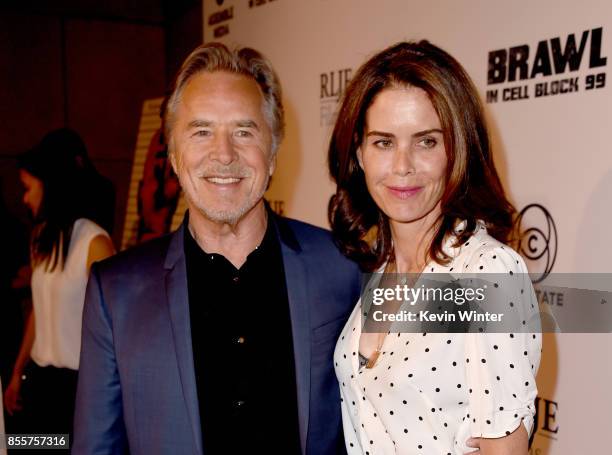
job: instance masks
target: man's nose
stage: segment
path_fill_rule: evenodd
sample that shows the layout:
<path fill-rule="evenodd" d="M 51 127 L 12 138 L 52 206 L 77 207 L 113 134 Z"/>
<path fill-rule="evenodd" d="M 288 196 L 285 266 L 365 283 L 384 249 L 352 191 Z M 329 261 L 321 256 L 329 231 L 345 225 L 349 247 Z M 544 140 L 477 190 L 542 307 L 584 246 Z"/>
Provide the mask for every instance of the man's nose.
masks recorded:
<path fill-rule="evenodd" d="M 230 133 L 223 133 L 218 135 L 215 139 L 214 150 L 211 159 L 215 160 L 223 164 L 229 164 L 235 160 L 237 155 L 234 146 Z"/>

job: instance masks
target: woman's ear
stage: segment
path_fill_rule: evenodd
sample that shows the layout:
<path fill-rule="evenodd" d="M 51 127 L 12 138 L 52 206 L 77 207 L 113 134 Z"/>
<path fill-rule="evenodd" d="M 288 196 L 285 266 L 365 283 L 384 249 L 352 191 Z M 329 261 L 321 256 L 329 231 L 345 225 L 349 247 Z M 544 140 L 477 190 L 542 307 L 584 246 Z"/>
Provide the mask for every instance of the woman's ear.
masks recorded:
<path fill-rule="evenodd" d="M 361 146 L 357 148 L 356 153 L 357 158 L 359 165 L 362 170 L 364 170 L 363 159 L 362 155 L 362 151 Z"/>

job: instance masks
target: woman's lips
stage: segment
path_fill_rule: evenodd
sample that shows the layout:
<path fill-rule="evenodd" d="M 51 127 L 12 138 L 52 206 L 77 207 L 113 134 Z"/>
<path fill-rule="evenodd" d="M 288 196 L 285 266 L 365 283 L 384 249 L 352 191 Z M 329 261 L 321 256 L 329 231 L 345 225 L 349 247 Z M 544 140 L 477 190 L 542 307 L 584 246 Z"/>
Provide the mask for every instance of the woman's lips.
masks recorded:
<path fill-rule="evenodd" d="M 388 186 L 387 188 L 391 194 L 401 199 L 406 199 L 411 197 L 417 194 L 422 190 L 423 186 Z"/>

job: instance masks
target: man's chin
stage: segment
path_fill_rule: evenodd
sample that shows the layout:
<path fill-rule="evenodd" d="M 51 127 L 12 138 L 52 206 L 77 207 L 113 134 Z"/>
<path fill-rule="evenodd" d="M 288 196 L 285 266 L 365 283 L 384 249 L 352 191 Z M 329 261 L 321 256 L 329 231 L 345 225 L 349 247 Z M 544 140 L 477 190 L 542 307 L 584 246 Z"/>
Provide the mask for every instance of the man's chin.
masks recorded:
<path fill-rule="evenodd" d="M 252 207 L 245 206 L 236 208 L 236 206 L 230 207 L 223 207 L 211 208 L 210 206 L 206 207 L 200 206 L 199 210 L 205 218 L 213 222 L 221 224 L 228 224 L 233 226 L 237 224 Z"/>
<path fill-rule="evenodd" d="M 226 224 L 234 226 L 238 224 L 244 217 L 261 204 L 263 208 L 263 193 L 259 199 L 243 199 L 236 201 L 202 198 L 195 200 L 188 198 L 188 205 L 192 210 L 196 210 L 205 218 L 215 223 Z"/>

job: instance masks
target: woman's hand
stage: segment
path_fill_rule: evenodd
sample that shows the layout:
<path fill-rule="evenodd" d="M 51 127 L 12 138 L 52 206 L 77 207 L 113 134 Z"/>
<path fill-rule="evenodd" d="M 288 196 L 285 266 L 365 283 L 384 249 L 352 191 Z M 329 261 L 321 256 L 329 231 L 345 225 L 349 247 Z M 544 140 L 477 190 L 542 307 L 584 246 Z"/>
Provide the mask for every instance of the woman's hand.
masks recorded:
<path fill-rule="evenodd" d="M 20 393 L 21 389 L 21 379 L 20 375 L 14 374 L 4 394 L 4 405 L 7 412 L 11 416 L 22 409 Z"/>
<path fill-rule="evenodd" d="M 22 409 L 21 396 L 22 378 L 23 372 L 30 359 L 30 354 L 34 340 L 35 322 L 33 311 L 29 315 L 26 323 L 24 336 L 22 342 L 18 356 L 16 360 L 11 379 L 4 394 L 4 405 L 9 416 Z"/>
<path fill-rule="evenodd" d="M 466 443 L 468 447 L 477 448 L 478 450 L 473 452 L 469 452 L 469 455 L 527 455 L 528 451 L 528 435 L 524 425 L 521 423 L 517 429 L 509 435 L 501 438 L 470 438 Z"/>
<path fill-rule="evenodd" d="M 468 451 L 469 455 L 481 455 L 480 448 L 480 438 L 471 438 L 467 440 L 466 445 L 471 448 L 475 448 L 479 450 L 470 452 L 469 453 Z"/>

